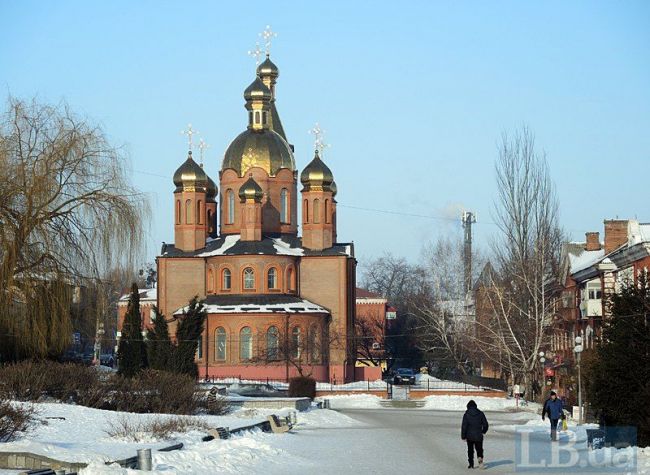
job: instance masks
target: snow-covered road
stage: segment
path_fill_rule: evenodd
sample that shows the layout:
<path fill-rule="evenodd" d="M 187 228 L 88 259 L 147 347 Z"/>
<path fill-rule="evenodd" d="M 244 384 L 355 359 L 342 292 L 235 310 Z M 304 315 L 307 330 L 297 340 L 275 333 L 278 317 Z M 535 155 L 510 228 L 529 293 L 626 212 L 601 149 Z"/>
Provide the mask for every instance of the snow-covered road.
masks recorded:
<path fill-rule="evenodd" d="M 319 439 L 313 446 L 312 462 L 321 468 L 320 473 L 333 474 L 349 473 L 360 474 L 382 473 L 389 474 L 406 472 L 410 475 L 425 474 L 467 474 L 466 445 L 460 438 L 460 427 L 462 412 L 449 411 L 387 410 L 348 409 L 339 411 L 363 424 L 325 430 L 320 428 L 313 436 Z M 523 423 L 530 419 L 530 414 L 519 414 L 487 412 L 488 420 L 494 429 L 489 431 L 485 441 L 486 462 L 490 473 L 512 473 L 514 469 L 514 437 L 512 431 L 499 431 L 497 426 Z M 301 439 L 307 439 L 310 435 L 301 430 Z M 350 443 L 342 443 L 345 439 Z M 329 444 L 326 439 L 331 439 Z"/>

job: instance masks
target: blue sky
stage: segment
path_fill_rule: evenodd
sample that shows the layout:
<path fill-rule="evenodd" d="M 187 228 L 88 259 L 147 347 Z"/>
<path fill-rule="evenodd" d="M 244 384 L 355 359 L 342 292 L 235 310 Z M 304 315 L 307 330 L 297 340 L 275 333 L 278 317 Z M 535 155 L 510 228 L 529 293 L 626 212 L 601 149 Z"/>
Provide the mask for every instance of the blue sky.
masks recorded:
<path fill-rule="evenodd" d="M 387 251 L 416 260 L 423 241 L 441 235 L 460 236 L 460 208 L 476 211 L 475 242 L 485 249 L 497 229 L 492 223 L 496 145 L 501 133 L 527 124 L 546 153 L 560 199 L 562 223 L 573 239 L 581 239 L 588 230 L 602 230 L 603 218 L 628 217 L 649 221 L 648 176 L 650 169 L 650 1 L 531 2 L 510 1 L 424 2 L 339 1 L 315 2 L 121 2 L 42 2 L 0 0 L 0 85 L 2 93 L 54 102 L 66 100 L 75 110 L 102 125 L 115 145 L 122 145 L 132 164 L 134 183 L 152 197 L 154 215 L 149 234 L 149 259 L 154 257 L 162 241 L 173 242 L 171 175 L 185 158 L 186 142 L 180 131 L 190 121 L 211 146 L 206 155 L 206 168 L 215 179 L 227 144 L 247 126 L 242 93 L 254 76 L 254 60 L 245 54 L 258 41 L 257 34 L 269 23 L 277 33 L 271 56 L 279 67 L 278 108 L 289 139 L 296 146 L 296 161 L 301 169 L 313 156 L 312 137 L 306 133 L 317 120 L 327 132 L 325 140 L 333 145 L 325 154 L 339 186 L 339 240 L 354 240 L 360 261 Z M 381 209 L 405 214 L 386 214 L 356 208 Z"/>

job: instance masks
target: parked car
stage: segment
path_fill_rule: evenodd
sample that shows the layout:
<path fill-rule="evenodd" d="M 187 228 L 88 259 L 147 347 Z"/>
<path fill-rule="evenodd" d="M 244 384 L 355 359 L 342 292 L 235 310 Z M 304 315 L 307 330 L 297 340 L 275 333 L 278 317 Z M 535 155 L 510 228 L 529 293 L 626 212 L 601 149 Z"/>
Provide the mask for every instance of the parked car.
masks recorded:
<path fill-rule="evenodd" d="M 398 368 L 395 372 L 393 376 L 393 384 L 397 385 L 402 384 L 416 384 L 415 373 L 413 369 L 407 368 Z"/>

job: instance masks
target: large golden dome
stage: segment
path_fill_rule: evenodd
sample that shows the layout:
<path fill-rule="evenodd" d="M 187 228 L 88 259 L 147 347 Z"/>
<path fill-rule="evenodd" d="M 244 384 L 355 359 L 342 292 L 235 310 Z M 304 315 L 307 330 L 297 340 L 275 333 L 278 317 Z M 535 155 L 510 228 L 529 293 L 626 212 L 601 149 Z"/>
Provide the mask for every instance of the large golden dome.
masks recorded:
<path fill-rule="evenodd" d="M 333 175 L 329 167 L 320 159 L 318 151 L 316 149 L 314 158 L 303 170 L 300 179 L 304 187 L 304 191 L 332 191 L 332 185 L 334 181 Z"/>
<path fill-rule="evenodd" d="M 275 176 L 280 169 L 286 168 L 293 172 L 296 168 L 293 154 L 289 145 L 278 133 L 269 129 L 257 131 L 248 129 L 235 138 L 226 151 L 223 159 L 222 170 L 231 169 L 235 170 L 241 178 L 251 167 L 259 167 L 263 169 L 271 176 Z"/>

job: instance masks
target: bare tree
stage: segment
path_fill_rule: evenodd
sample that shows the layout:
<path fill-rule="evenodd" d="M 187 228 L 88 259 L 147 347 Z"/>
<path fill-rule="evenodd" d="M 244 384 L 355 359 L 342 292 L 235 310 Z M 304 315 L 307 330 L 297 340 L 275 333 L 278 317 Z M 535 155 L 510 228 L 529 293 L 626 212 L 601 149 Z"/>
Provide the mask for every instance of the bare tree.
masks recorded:
<path fill-rule="evenodd" d="M 357 314 L 355 322 L 355 334 L 354 339 L 356 350 L 357 361 L 364 366 L 380 366 L 383 360 L 390 358 L 390 347 L 386 348 L 385 337 L 385 312 L 377 312 L 367 311 L 364 315 Z"/>
<path fill-rule="evenodd" d="M 553 303 L 558 294 L 558 274 L 562 234 L 558 221 L 558 201 L 544 154 L 536 152 L 534 136 L 526 127 L 511 136 L 504 134 L 500 145 L 496 171 L 498 190 L 495 218 L 501 234 L 493 246 L 496 268 L 487 287 L 490 311 L 489 318 L 477 318 L 476 345 L 497 364 L 504 366 L 515 379 L 523 383 L 530 389 L 536 366 L 538 352 L 546 346 L 554 312 Z"/>
<path fill-rule="evenodd" d="M 149 216 L 148 203 L 144 196 L 133 188 L 126 178 L 124 157 L 110 145 L 102 130 L 77 117 L 65 106 L 54 107 L 10 98 L 6 112 L 0 117 L 0 170 L 3 178 L 0 187 L 0 308 L 10 310 L 0 313 L 1 334 L 8 335 L 3 342 L 3 357 L 42 356 L 60 353 L 69 343 L 71 332 L 69 306 L 74 288 L 84 279 L 98 279 L 112 263 L 132 260 L 143 248 L 143 227 Z"/>

